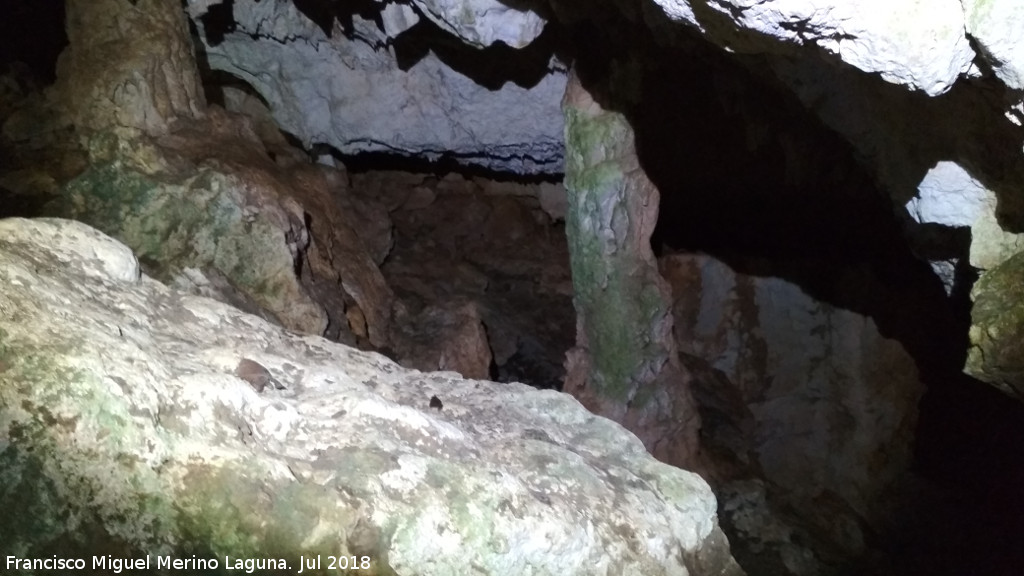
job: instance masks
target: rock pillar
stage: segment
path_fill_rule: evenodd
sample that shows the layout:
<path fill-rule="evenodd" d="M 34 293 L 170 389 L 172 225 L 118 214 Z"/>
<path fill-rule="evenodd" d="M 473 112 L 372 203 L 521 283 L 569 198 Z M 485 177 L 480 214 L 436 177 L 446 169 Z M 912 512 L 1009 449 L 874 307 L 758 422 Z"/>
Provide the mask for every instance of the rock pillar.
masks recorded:
<path fill-rule="evenodd" d="M 672 333 L 671 290 L 660 274 L 649 242 L 658 214 L 659 192 L 640 167 L 631 126 L 623 114 L 603 109 L 583 87 L 574 73 L 569 80 L 563 106 L 566 122 L 566 186 L 569 206 L 566 222 L 574 286 L 574 302 L 577 312 L 577 344 L 567 358 L 566 389 L 593 411 L 619 422 L 639 436 L 656 457 L 675 465 L 686 464 L 695 455 L 699 422 L 689 384 L 689 376 L 679 362 Z"/>
<path fill-rule="evenodd" d="M 68 115 L 64 120 L 82 130 L 137 130 L 153 135 L 163 133 L 174 117 L 194 118 L 201 115 L 205 103 L 184 11 L 179 0 L 66 0 L 66 29 L 70 45 L 60 57 L 57 70 L 58 81 L 54 95 L 59 101 L 60 113 Z"/>

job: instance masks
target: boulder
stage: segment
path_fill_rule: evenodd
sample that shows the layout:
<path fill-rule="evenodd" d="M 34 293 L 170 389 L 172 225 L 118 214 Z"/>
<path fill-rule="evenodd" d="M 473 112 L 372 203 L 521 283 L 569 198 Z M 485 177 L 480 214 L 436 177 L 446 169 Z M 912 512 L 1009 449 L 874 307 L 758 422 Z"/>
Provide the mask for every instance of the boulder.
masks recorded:
<path fill-rule="evenodd" d="M 0 532 L 6 554 L 21 558 L 48 557 L 54 549 L 66 557 L 185 559 L 231 565 L 241 559 L 280 562 L 275 573 L 296 573 L 299 559 L 321 558 L 321 568 L 304 573 L 327 574 L 329 556 L 354 557 L 366 573 L 385 574 L 685 575 L 740 574 L 716 525 L 714 495 L 698 476 L 653 460 L 638 439 L 613 422 L 588 413 L 568 395 L 516 385 L 464 380 L 451 373 L 423 373 L 404 369 L 379 356 L 282 329 L 216 301 L 179 292 L 137 272 L 135 258 L 125 246 L 86 225 L 73 221 L 6 219 L 0 225 L 0 413 L 0 496 L 5 507 Z"/>
<path fill-rule="evenodd" d="M 298 204 L 286 179 L 280 178 L 253 133 L 239 132 L 240 122 L 219 112 L 190 124 L 180 121 L 175 130 L 158 142 L 141 139 L 122 139 L 111 133 L 98 134 L 89 140 L 91 162 L 87 169 L 68 183 L 46 210 L 48 215 L 81 220 L 114 235 L 133 248 L 150 274 L 265 315 L 291 329 L 321 335 L 328 321 L 325 312 L 302 285 L 297 275 L 298 265 L 309 242 L 303 207 Z"/>

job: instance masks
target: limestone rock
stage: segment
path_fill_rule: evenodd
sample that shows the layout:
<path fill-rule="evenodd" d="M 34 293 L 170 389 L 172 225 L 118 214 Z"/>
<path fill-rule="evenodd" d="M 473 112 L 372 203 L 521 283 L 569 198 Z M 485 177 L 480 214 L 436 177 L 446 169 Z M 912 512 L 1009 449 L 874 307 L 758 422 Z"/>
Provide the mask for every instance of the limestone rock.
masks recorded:
<path fill-rule="evenodd" d="M 1024 90 L 1024 46 L 1020 41 L 1020 31 L 1024 26 L 1024 6 L 1012 0 L 964 0 L 963 6 L 966 17 L 966 31 L 981 47 L 983 55 L 995 73 L 1005 85 L 1014 90 Z"/>
<path fill-rule="evenodd" d="M 269 110 L 258 94 L 252 93 L 237 87 L 229 86 L 219 87 L 223 108 L 228 111 L 246 116 L 251 126 L 253 131 L 262 143 L 268 154 L 278 165 L 284 168 L 289 168 L 295 165 L 307 164 L 310 160 L 310 156 L 307 152 L 296 147 L 289 142 L 274 120 Z"/>
<path fill-rule="evenodd" d="M 454 34 L 469 44 L 480 47 L 485 47 L 499 41 L 515 48 L 523 48 L 540 35 L 546 23 L 544 19 L 534 11 L 528 8 L 524 10 L 517 7 L 522 3 L 510 3 L 497 0 L 413 0 L 423 13 L 442 28 Z"/>
<path fill-rule="evenodd" d="M 938 162 L 921 180 L 917 197 L 908 202 L 907 209 L 913 219 L 922 224 L 937 224 L 949 227 L 966 227 L 972 230 L 969 255 L 970 264 L 976 268 L 986 270 L 997 266 L 1024 249 L 1024 236 L 1003 231 L 996 218 L 997 196 L 955 162 Z"/>
<path fill-rule="evenodd" d="M 40 113 L 39 135 L 16 130 L 34 146 L 60 157 L 73 145 L 82 145 L 88 160 L 71 179 L 49 165 L 32 167 L 53 177 L 60 188 L 56 199 L 45 209 L 47 214 L 85 220 L 131 245 L 151 274 L 264 314 L 293 329 L 321 334 L 327 321 L 322 309 L 309 297 L 296 276 L 296 266 L 309 241 L 302 210 L 269 171 L 272 166 L 249 124 L 216 110 L 207 116 L 186 19 L 178 2 L 157 0 L 127 9 L 123 2 L 105 1 L 68 3 L 68 30 L 70 45 L 58 65 L 58 79 Z M 69 123 L 78 137 L 78 141 L 55 129 Z"/>
<path fill-rule="evenodd" d="M 57 70 L 58 80 L 52 95 L 57 103 L 56 108 L 69 122 L 81 130 L 133 129 L 152 134 L 164 133 L 173 119 L 201 117 L 205 103 L 186 20 L 181 11 L 181 3 L 175 0 L 151 0 L 139 6 L 127 6 L 121 0 L 74 0 L 66 4 L 66 25 L 70 46 L 60 57 Z"/>
<path fill-rule="evenodd" d="M 831 3 L 814 0 L 797 0 L 789 2 L 765 2 L 754 0 L 728 0 L 704 4 L 683 0 L 655 0 L 669 17 L 697 27 L 712 41 L 727 48 L 746 52 L 783 51 L 779 42 L 819 47 L 864 72 L 879 74 L 885 80 L 933 95 L 944 94 L 971 66 L 974 54 L 965 35 L 963 6 L 956 0 L 864 0 Z"/>
<path fill-rule="evenodd" d="M 346 175 L 339 171 L 306 163 L 294 166 L 287 171 L 288 194 L 303 206 L 311 241 L 305 257 L 310 269 L 306 285 L 318 296 L 317 300 L 328 307 L 328 314 L 334 324 L 341 323 L 339 313 L 354 303 L 365 326 L 358 335 L 365 337 L 373 346 L 382 347 L 388 343 L 394 295 L 378 267 L 390 250 L 392 241 L 390 220 L 384 208 L 354 195 L 346 183 Z"/>
<path fill-rule="evenodd" d="M 177 278 L 183 286 L 194 286 L 258 313 L 262 311 L 289 328 L 313 334 L 323 334 L 327 317 L 299 282 L 295 268 L 309 241 L 302 208 L 296 203 L 287 184 L 274 176 L 274 169 L 252 134 L 240 134 L 238 122 L 216 113 L 191 125 L 183 123 L 155 144 L 141 139 L 123 140 L 109 134 L 92 139 L 93 162 L 84 172 L 67 184 L 46 212 L 87 222 L 130 244 L 150 273 L 170 282 Z M 201 272 L 182 279 L 188 268 Z"/>
<path fill-rule="evenodd" d="M 925 175 L 918 188 L 918 196 L 907 203 L 908 212 L 917 222 L 938 224 L 954 227 L 971 226 L 986 210 L 994 212 L 995 197 L 961 167 L 954 162 L 939 162 Z"/>
<path fill-rule="evenodd" d="M 187 0 L 186 4 L 186 8 L 190 17 L 197 18 L 206 15 L 209 11 L 211 7 L 222 4 L 225 0 Z"/>
<path fill-rule="evenodd" d="M 930 260 L 949 291 L 953 291 L 958 271 L 968 266 L 985 269 L 992 268 L 1019 250 L 1021 224 L 1024 220 L 1024 208 L 1016 193 L 1024 183 L 1024 157 L 1019 152 L 1021 139 L 1021 127 L 1004 116 L 1004 102 L 971 85 L 961 86 L 941 98 L 926 98 L 874 82 L 809 59 L 773 59 L 772 71 L 829 126 L 844 136 L 865 160 L 900 211 L 905 209 L 910 217 L 908 230 L 915 252 Z M 964 238 L 956 229 L 970 228 L 970 238 Z M 959 286 L 957 292 L 968 293 L 970 286 Z"/>
<path fill-rule="evenodd" d="M 765 482 L 756 479 L 729 482 L 720 487 L 716 487 L 716 494 L 720 494 L 720 507 L 723 523 L 735 534 L 741 535 L 739 545 L 733 547 L 738 560 L 745 565 L 758 566 L 759 572 L 789 574 L 796 576 L 819 576 L 824 572 L 822 564 L 807 545 L 814 540 L 807 532 L 791 525 L 791 519 L 780 513 L 769 501 Z"/>
<path fill-rule="evenodd" d="M 550 183 L 542 183 L 539 187 L 539 199 L 541 207 L 553 220 L 565 220 L 566 214 L 568 208 L 566 191 L 563 185 Z"/>
<path fill-rule="evenodd" d="M 368 18 L 366 6 L 352 16 L 353 26 L 358 29 L 358 35 L 366 40 L 383 45 L 413 26 L 420 20 L 420 12 L 439 26 L 467 43 L 481 48 L 500 42 L 517 49 L 524 47 L 540 35 L 546 22 L 535 10 L 526 5 L 511 5 L 493 0 L 414 0 L 410 3 L 382 0 L 374 0 L 380 6 L 379 25 L 372 18 Z M 187 0 L 190 18 L 197 19 L 205 16 L 213 5 L 223 4 L 225 0 Z"/>
<path fill-rule="evenodd" d="M 909 226 L 910 237 L 929 236 L 938 226 L 943 234 L 957 238 L 956 229 L 971 229 L 967 240 L 941 246 L 936 250 L 915 245 L 915 251 L 929 258 L 950 291 L 954 284 L 957 270 L 970 266 L 982 270 L 982 276 L 1006 262 L 1024 246 L 1020 232 L 1024 229 L 1024 203 L 1019 192 L 1024 184 L 1024 154 L 1019 153 L 1022 136 L 1019 115 L 1006 112 L 1007 103 L 1002 97 L 994 97 L 987 88 L 966 84 L 939 98 L 925 98 L 873 83 L 809 59 L 774 59 L 771 70 L 830 126 L 845 137 L 869 164 L 897 206 L 906 208 L 923 226 Z M 1002 334 L 1016 334 L 1016 330 L 1007 330 L 1006 319 L 1000 321 L 1005 330 L 989 331 L 989 318 L 971 328 L 973 342 L 985 341 L 981 348 L 1014 347 L 1013 340 L 997 343 Z M 986 381 L 995 381 L 976 349 L 964 371 Z M 985 298 L 1005 303 L 1011 300 L 990 293 Z M 971 286 L 961 286 L 960 293 L 967 294 Z M 937 259 L 930 256 L 929 251 L 942 253 Z"/>
<path fill-rule="evenodd" d="M 410 5 L 393 2 L 387 2 L 381 12 L 381 20 L 384 33 L 392 39 L 419 22 L 419 15 Z"/>
<path fill-rule="evenodd" d="M 411 323 L 393 322 L 393 346 L 399 363 L 437 370 L 441 356 L 451 358 L 449 342 L 457 341 L 449 329 L 416 330 L 415 326 L 464 326 L 476 360 L 465 359 L 477 374 L 489 375 L 493 358 L 496 379 L 552 388 L 562 385 L 564 352 L 573 344 L 574 311 L 571 300 L 571 280 L 563 226 L 553 222 L 542 209 L 542 191 L 546 185 L 498 182 L 482 178 L 468 179 L 451 173 L 441 178 L 425 174 L 413 175 L 384 172 L 352 174 L 352 191 L 361 197 L 377 196 L 392 209 L 390 215 L 395 227 L 395 246 L 381 269 Z M 461 320 L 455 317 L 466 306 L 473 308 L 472 316 Z M 483 324 L 487 333 L 474 336 Z"/>
<path fill-rule="evenodd" d="M 330 36 L 289 2 L 263 2 L 244 0 L 232 4 L 236 27 L 216 43 L 205 34 L 205 51 L 211 68 L 231 74 L 251 85 L 268 103 L 281 129 L 297 137 L 307 149 L 316 144 L 329 145 L 341 153 L 386 152 L 436 159 L 447 153 L 465 163 L 521 173 L 556 173 L 562 170 L 562 118 L 558 105 L 565 86 L 565 74 L 555 66 L 528 88 L 509 81 L 496 88 L 485 87 L 443 63 L 432 51 L 401 67 L 394 49 L 346 35 L 339 25 Z"/>
<path fill-rule="evenodd" d="M 429 371 L 445 370 L 457 373 L 465 378 L 478 379 L 489 379 L 492 355 L 486 330 L 477 306 L 470 301 L 460 305 L 449 303 L 430 305 L 415 314 L 404 312 L 404 307 L 400 308 L 395 321 L 396 334 L 391 335 L 397 357 L 404 366 Z"/>
<path fill-rule="evenodd" d="M 869 162 L 897 205 L 906 206 L 910 216 L 922 224 L 954 230 L 970 227 L 969 239 L 961 246 L 945 246 L 945 258 L 933 259 L 932 264 L 945 278 L 948 290 L 952 285 L 954 269 L 967 264 L 982 271 L 979 281 L 987 287 L 971 291 L 973 300 L 980 296 L 985 302 L 973 304 L 971 337 L 973 347 L 964 372 L 1006 390 L 1023 386 L 1020 382 L 1011 385 L 1013 370 L 1004 371 L 984 358 L 983 352 L 1014 348 L 1017 329 L 1007 324 L 1017 318 L 1010 313 L 1001 318 L 1001 312 L 978 313 L 1006 306 L 1014 297 L 998 293 L 1009 285 L 999 279 L 986 284 L 984 277 L 1019 253 L 1024 245 L 1020 232 L 1024 216 L 1019 190 L 1024 183 L 1024 155 L 1020 154 L 1021 130 L 1018 122 L 1008 121 L 1001 107 L 1005 103 L 992 100 L 984 92 L 967 87 L 955 90 L 941 99 L 923 99 L 869 84 L 806 60 L 799 63 L 778 61 L 772 68 L 807 103 L 813 102 L 819 117 L 846 137 Z M 1002 327 L 993 331 L 993 322 Z"/>
<path fill-rule="evenodd" d="M 970 346 L 965 368 L 967 374 L 993 385 L 1011 395 L 1024 401 L 1024 288 L 1024 251 L 1010 258 L 980 277 L 971 293 L 973 304 L 971 311 Z"/>
<path fill-rule="evenodd" d="M 282 558 L 294 574 L 298 555 L 366 556 L 369 573 L 438 575 L 465 574 L 564 576 L 614 573 L 660 575 L 740 574 L 716 525 L 714 495 L 698 476 L 657 462 L 620 426 L 588 413 L 568 395 L 516 385 L 463 380 L 450 373 L 425 374 L 400 368 L 383 357 L 284 330 L 215 301 L 174 291 L 145 276 L 133 283 L 99 275 L 88 253 L 104 254 L 110 269 L 121 270 L 126 248 L 76 222 L 12 220 L 0 225 L 0 390 L 0 484 L 6 497 L 0 528 L 6 554 L 41 558 L 57 548 L 67 557 L 154 555 L 208 558 Z M 245 358 L 262 366 L 277 384 L 260 393 L 235 373 Z M 93 249 L 55 250 L 50 239 L 91 238 Z M 443 406 L 429 407 L 435 395 Z"/>
<path fill-rule="evenodd" d="M 134 284 L 141 276 L 138 260 L 129 248 L 111 239 L 95 229 L 56 219 L 25 220 L 21 219 L 0 219 L 0 242 L 24 242 L 26 237 L 46 246 L 57 261 L 76 266 L 80 273 L 95 279 Z"/>
<path fill-rule="evenodd" d="M 569 360 L 565 389 L 580 398 L 591 410 L 618 420 L 640 436 L 660 459 L 683 464 L 696 453 L 698 421 L 687 374 L 679 362 L 672 335 L 671 290 L 659 273 L 649 241 L 657 220 L 659 192 L 640 167 L 632 129 L 623 114 L 603 108 L 572 74 L 563 104 L 566 116 L 567 165 L 565 182 L 568 198 L 566 225 L 577 315 L 577 345 Z"/>
<path fill-rule="evenodd" d="M 898 342 L 884 338 L 871 319 L 818 301 L 783 279 L 742 275 L 710 256 L 675 254 L 661 258 L 662 272 L 673 288 L 676 335 L 681 353 L 707 363 L 706 369 L 694 378 L 695 393 L 702 408 L 704 446 L 709 454 L 729 457 L 711 465 L 711 475 L 726 483 L 745 477 L 737 469 L 770 482 L 777 504 L 798 511 L 801 519 L 813 527 L 812 533 L 856 554 L 866 538 L 857 524 L 881 520 L 887 512 L 878 500 L 909 468 L 919 398 L 923 392 L 914 361 Z"/>

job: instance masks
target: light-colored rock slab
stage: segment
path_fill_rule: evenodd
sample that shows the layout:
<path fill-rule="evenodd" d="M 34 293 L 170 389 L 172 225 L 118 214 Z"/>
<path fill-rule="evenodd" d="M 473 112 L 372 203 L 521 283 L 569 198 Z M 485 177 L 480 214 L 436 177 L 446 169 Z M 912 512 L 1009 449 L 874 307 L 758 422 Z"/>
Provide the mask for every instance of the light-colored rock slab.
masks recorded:
<path fill-rule="evenodd" d="M 984 51 L 984 55 L 996 75 L 1009 87 L 1016 90 L 1024 90 L 1024 42 L 1021 42 L 1021 30 L 1024 30 L 1024 4 L 1014 0 L 963 0 L 963 7 L 966 17 L 966 30 Z"/>
<path fill-rule="evenodd" d="M 974 54 L 965 35 L 963 8 L 958 0 L 855 0 L 844 2 L 821 0 L 725 0 L 709 2 L 698 10 L 689 0 L 655 0 L 669 17 L 698 27 L 715 43 L 741 51 L 781 51 L 781 43 L 820 47 L 845 62 L 868 73 L 876 73 L 886 80 L 934 95 L 946 92 L 960 76 L 970 69 Z"/>
<path fill-rule="evenodd" d="M 297 554 L 365 555 L 376 573 L 435 575 L 466 574 L 602 575 L 607 574 L 682 575 L 738 573 L 716 527 L 714 497 L 699 476 L 654 461 L 637 438 L 610 421 L 588 413 L 568 395 L 516 385 L 464 380 L 453 374 L 408 372 L 381 356 L 289 332 L 217 302 L 177 292 L 146 277 L 127 284 L 120 270 L 131 260 L 122 246 L 77 222 L 8 220 L 0 226 L 0 457 L 0 483 L 21 496 L 6 507 L 4 516 L 18 522 L 17 536 L 4 542 L 5 552 L 27 558 L 58 547 L 65 555 L 86 554 L 81 533 L 108 538 L 117 554 L 172 554 L 185 549 L 239 557 L 280 556 L 294 571 Z M 69 251 L 63 238 L 83 238 L 79 247 Z M 97 267 L 91 254 L 103 254 Z"/>
<path fill-rule="evenodd" d="M 556 173 L 562 171 L 563 143 L 563 120 L 559 106 L 566 82 L 565 73 L 556 65 L 532 87 L 509 82 L 493 90 L 444 64 L 432 51 L 413 63 L 400 66 L 393 48 L 382 45 L 388 38 L 349 39 L 338 26 L 330 37 L 290 3 L 241 0 L 233 5 L 238 28 L 221 42 L 204 46 L 211 67 L 240 77 L 264 97 L 281 129 L 297 137 L 307 148 L 315 144 L 328 144 L 342 153 L 385 152 L 436 159 L 447 153 L 461 162 L 521 173 Z"/>
<path fill-rule="evenodd" d="M 534 11 L 529 9 L 519 9 L 513 6 L 520 3 L 503 2 L 499 0 L 413 0 L 423 13 L 442 28 L 454 34 L 473 46 L 486 47 L 500 41 L 514 48 L 523 48 L 540 35 L 546 23 L 544 19 Z"/>
<path fill-rule="evenodd" d="M 913 219 L 922 224 L 938 224 L 950 227 L 971 227 L 970 265 L 983 270 L 994 268 L 1024 249 L 1024 235 L 1003 231 L 996 218 L 997 196 L 955 162 L 944 161 L 939 163 L 924 176 L 918 190 L 919 196 L 908 202 L 907 209 Z"/>

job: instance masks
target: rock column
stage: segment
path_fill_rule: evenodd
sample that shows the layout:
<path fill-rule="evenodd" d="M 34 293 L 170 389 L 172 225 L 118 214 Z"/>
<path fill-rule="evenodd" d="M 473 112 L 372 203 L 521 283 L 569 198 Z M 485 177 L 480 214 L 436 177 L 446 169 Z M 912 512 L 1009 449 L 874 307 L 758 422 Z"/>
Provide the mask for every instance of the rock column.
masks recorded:
<path fill-rule="evenodd" d="M 577 346 L 568 353 L 566 388 L 591 410 L 619 422 L 639 436 L 656 457 L 677 466 L 691 462 L 696 451 L 699 422 L 689 384 L 689 375 L 680 364 L 672 334 L 671 290 L 659 273 L 650 242 L 658 214 L 659 192 L 640 167 L 631 126 L 623 114 L 603 109 L 572 74 L 562 105 L 566 121 L 566 184 L 569 206 L 566 222 L 574 286 L 574 302 L 577 312 Z"/>
<path fill-rule="evenodd" d="M 80 129 L 141 131 L 153 135 L 163 133 L 174 117 L 194 118 L 201 115 L 205 104 L 184 12 L 180 0 L 66 0 L 66 28 L 70 44 L 58 61 L 56 97 L 66 121 Z"/>

